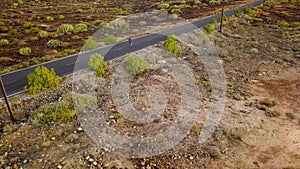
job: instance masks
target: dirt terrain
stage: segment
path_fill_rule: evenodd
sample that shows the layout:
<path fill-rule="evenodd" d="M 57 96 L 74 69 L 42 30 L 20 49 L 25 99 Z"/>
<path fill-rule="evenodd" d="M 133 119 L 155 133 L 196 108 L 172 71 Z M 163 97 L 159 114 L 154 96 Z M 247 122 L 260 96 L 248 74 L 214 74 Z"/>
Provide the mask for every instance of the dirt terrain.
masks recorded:
<path fill-rule="evenodd" d="M 42 105 L 57 102 L 61 97 L 72 91 L 72 78 L 66 79 L 57 91 L 45 93 L 37 96 L 19 95 L 19 99 L 10 98 L 19 123 L 13 124 L 5 112 L 4 103 L 1 103 L 1 115 L 0 168 L 52 168 L 146 168 L 200 168 L 261 168 L 272 169 L 276 168 L 295 169 L 300 169 L 300 64 L 299 41 L 300 27 L 280 27 L 276 24 L 282 21 L 294 22 L 300 22 L 298 16 L 299 6 L 277 1 L 271 1 L 271 3 L 252 10 L 252 14 L 248 15 L 244 14 L 227 18 L 224 24 L 223 33 L 218 33 L 218 24 L 213 32 L 207 35 L 214 46 L 223 63 L 227 84 L 226 103 L 225 110 L 220 123 L 211 138 L 203 144 L 198 144 L 197 140 L 202 127 L 201 121 L 195 124 L 188 135 L 179 145 L 163 154 L 147 158 L 136 158 L 128 159 L 104 150 L 96 145 L 83 129 L 77 117 L 67 122 L 53 123 L 39 127 L 35 126 L 33 120 L 28 120 L 36 109 Z M 152 89 L 162 89 L 170 100 L 167 106 L 167 110 L 154 126 L 141 125 L 134 129 L 135 123 L 128 121 L 118 114 L 111 100 L 110 83 L 111 76 L 121 60 L 109 63 L 110 69 L 104 79 L 98 79 L 97 97 L 99 105 L 112 125 L 131 136 L 135 134 L 146 135 L 167 127 L 172 120 L 176 118 L 176 106 L 179 101 L 178 85 L 163 71 L 157 71 L 151 70 L 132 80 L 130 92 L 133 104 L 137 109 L 141 110 L 149 104 L 146 92 Z M 199 90 L 201 91 L 204 104 L 210 100 L 210 86 L 207 75 L 201 63 L 194 62 L 195 55 L 187 46 L 183 46 L 183 52 L 186 59 L 195 72 L 195 77 L 199 82 Z M 162 43 L 145 49 L 145 54 L 156 53 L 164 47 Z M 92 84 L 82 82 L 82 87 L 88 87 Z M 281 15 L 285 10 L 290 16 Z"/>

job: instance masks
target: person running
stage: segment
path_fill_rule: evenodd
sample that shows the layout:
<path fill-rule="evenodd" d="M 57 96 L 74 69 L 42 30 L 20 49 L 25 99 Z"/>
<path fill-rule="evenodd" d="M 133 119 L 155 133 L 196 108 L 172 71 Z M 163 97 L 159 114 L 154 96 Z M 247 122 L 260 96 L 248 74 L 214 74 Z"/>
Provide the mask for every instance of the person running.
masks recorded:
<path fill-rule="evenodd" d="M 129 46 L 133 46 L 133 36 L 130 35 L 128 39 L 129 45 Z"/>

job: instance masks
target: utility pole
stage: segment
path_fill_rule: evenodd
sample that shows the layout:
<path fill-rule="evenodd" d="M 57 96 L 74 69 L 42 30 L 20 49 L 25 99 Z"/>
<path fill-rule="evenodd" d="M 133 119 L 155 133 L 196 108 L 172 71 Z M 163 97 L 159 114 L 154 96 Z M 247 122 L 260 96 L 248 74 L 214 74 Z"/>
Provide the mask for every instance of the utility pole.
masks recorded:
<path fill-rule="evenodd" d="M 224 5 L 222 5 L 222 11 L 221 20 L 219 32 L 221 32 L 222 34 L 223 28 L 223 24 L 224 10 Z"/>
<path fill-rule="evenodd" d="M 8 111 L 10 115 L 10 117 L 13 122 L 16 121 L 12 113 L 12 111 L 9 104 L 7 96 L 4 85 L 3 86 L 3 82 L 0 76 L 0 85 L 3 96 L 7 106 Z"/>

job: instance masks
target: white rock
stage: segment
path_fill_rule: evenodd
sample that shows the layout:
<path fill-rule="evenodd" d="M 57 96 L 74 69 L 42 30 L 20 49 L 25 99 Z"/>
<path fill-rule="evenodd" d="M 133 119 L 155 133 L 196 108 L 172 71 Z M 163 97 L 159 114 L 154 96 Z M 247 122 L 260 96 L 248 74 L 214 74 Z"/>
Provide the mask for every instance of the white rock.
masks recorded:
<path fill-rule="evenodd" d="M 82 132 L 83 130 L 84 129 L 80 127 L 77 129 L 78 132 Z"/>

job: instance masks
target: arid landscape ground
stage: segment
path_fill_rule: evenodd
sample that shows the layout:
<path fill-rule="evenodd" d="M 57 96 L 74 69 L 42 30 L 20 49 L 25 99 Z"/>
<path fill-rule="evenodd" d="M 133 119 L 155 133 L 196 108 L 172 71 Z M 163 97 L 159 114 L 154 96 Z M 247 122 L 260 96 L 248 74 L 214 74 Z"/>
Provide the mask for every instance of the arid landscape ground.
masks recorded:
<path fill-rule="evenodd" d="M 263 5 L 253 9 L 249 12 L 242 13 L 224 19 L 223 33 L 218 32 L 219 22 L 211 34 L 207 34 L 209 40 L 214 46 L 222 62 L 226 76 L 227 86 L 225 110 L 219 125 L 213 135 L 203 144 L 198 144 L 197 140 L 203 124 L 199 121 L 192 128 L 188 136 L 175 147 L 161 155 L 145 158 L 135 158 L 129 159 L 109 152 L 96 145 L 83 129 L 73 107 L 69 114 L 73 118 L 51 123 L 37 123 L 37 109 L 43 105 L 52 105 L 64 103 L 61 99 L 71 102 L 68 93 L 72 91 L 72 78 L 65 77 L 58 89 L 52 92 L 47 92 L 34 96 L 23 94 L 10 99 L 18 123 L 11 123 L 3 101 L 1 103 L 1 113 L 0 168 L 22 168 L 26 169 L 53 168 L 143 168 L 147 169 L 154 168 L 231 168 L 300 169 L 300 26 L 299 0 L 280 0 L 278 1 L 268 1 Z M 167 127 L 169 122 L 176 117 L 176 106 L 179 101 L 178 87 L 171 78 L 162 71 L 155 71 L 151 70 L 132 80 L 130 92 L 132 96 L 133 105 L 140 110 L 148 106 L 146 95 L 148 88 L 157 88 L 162 89 L 170 100 L 163 118 L 153 127 L 147 125 L 138 127 L 140 135 L 144 131 L 151 133 L 161 128 Z M 136 132 L 134 123 L 126 121 L 116 110 L 111 100 L 110 85 L 111 76 L 120 60 L 109 62 L 109 69 L 104 77 L 95 81 L 99 86 L 96 96 L 100 107 L 105 113 L 112 125 L 131 136 Z M 202 64 L 194 61 L 195 55 L 187 46 L 182 44 L 182 52 L 186 60 L 194 70 L 204 104 L 210 101 L 210 85 L 208 76 Z M 7 48 L 1 47 L 1 54 L 11 56 L 12 62 L 0 62 L 4 68 L 29 60 L 18 55 L 18 45 L 12 45 Z M 143 1 L 145 4 L 126 1 L 125 9 L 128 4 L 132 5 L 132 12 L 152 10 L 154 1 Z M 196 7 L 191 10 L 183 10 L 182 17 L 188 19 L 198 17 Z M 144 49 L 145 53 L 155 54 L 163 48 L 163 43 Z M 84 41 L 76 41 L 71 46 L 79 51 Z M 109 7 L 113 8 L 118 6 L 119 1 L 109 1 Z M 42 39 L 36 49 L 44 49 L 46 41 Z M 87 22 L 95 20 L 96 16 L 87 21 L 83 14 L 78 21 L 83 20 Z M 83 37 L 93 33 L 92 29 L 79 35 Z M 19 39 L 8 35 L 9 40 L 17 43 Z M 8 22 L 10 17 L 2 12 L 4 21 Z M 103 21 L 111 12 L 104 12 Z M 89 87 L 86 83 L 80 83 L 82 88 Z M 63 40 L 67 41 L 70 35 L 64 35 Z M 45 55 L 50 51 L 45 49 Z M 23 27 L 17 26 L 18 31 Z M 37 57 L 34 53 L 31 57 Z M 189 4 L 193 6 L 194 2 Z"/>

